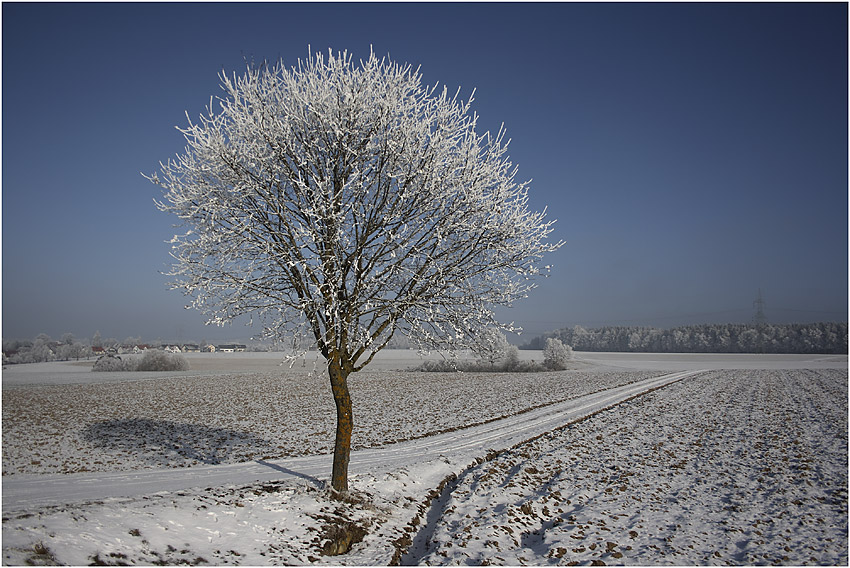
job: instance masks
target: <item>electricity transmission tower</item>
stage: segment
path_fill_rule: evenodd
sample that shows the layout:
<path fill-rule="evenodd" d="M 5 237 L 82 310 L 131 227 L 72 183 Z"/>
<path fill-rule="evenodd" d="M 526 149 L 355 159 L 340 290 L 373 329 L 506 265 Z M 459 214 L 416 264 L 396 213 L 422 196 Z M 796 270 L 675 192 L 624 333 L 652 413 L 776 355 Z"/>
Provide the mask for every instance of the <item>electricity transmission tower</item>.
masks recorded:
<path fill-rule="evenodd" d="M 766 323 L 767 319 L 764 312 L 764 307 L 765 303 L 762 297 L 761 289 L 759 289 L 758 296 L 757 298 L 753 303 L 756 312 L 754 316 L 754 322 L 756 326 L 757 335 L 756 344 L 756 353 L 764 353 L 765 331 Z"/>
<path fill-rule="evenodd" d="M 759 289 L 758 295 L 757 299 L 753 303 L 753 305 L 756 310 L 754 317 L 754 322 L 758 325 L 762 325 L 766 323 L 767 319 L 764 312 L 764 307 L 765 303 L 762 297 L 761 289 Z"/>

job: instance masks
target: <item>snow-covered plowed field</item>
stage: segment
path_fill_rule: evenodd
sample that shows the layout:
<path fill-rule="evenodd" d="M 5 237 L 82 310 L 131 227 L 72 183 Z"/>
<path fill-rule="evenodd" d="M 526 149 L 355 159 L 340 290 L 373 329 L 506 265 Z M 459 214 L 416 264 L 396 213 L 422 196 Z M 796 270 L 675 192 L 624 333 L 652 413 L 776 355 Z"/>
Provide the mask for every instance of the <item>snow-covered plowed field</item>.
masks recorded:
<path fill-rule="evenodd" d="M 233 463 L 332 452 L 335 429 L 335 408 L 326 375 L 278 369 L 273 372 L 150 379 L 137 381 L 88 384 L 22 386 L 3 389 L 2 412 L 3 440 L 3 475 L 111 471 Z M 657 375 L 651 371 L 563 372 L 513 374 L 495 373 L 433 373 L 365 370 L 349 378 L 354 407 L 355 425 L 352 448 L 371 447 L 480 423 Z"/>
<path fill-rule="evenodd" d="M 591 563 L 647 565 L 766 564 L 848 564 L 847 487 L 847 373 L 843 371 L 714 371 L 679 382 L 598 414 L 577 425 L 550 433 L 468 470 L 444 491 L 407 560 L 428 564 L 530 564 Z"/>
<path fill-rule="evenodd" d="M 379 461 L 354 468 L 349 500 L 334 500 L 317 478 L 289 471 L 302 457 L 265 464 L 287 474 L 286 480 L 225 484 L 189 481 L 180 489 L 116 498 L 98 498 L 97 484 L 118 473 L 78 473 L 87 502 L 3 509 L 3 563 L 126 564 L 386 564 L 392 561 L 441 564 L 847 564 L 847 369 L 785 370 L 769 368 L 682 373 L 663 381 L 636 382 L 664 373 L 603 370 L 523 375 L 363 373 L 352 383 L 358 446 L 373 446 L 441 431 L 445 434 L 361 453 Z M 15 433 L 36 441 L 36 432 L 54 432 L 63 457 L 81 451 L 98 471 L 141 469 L 154 480 L 168 471 L 192 476 L 235 466 L 206 464 L 260 459 L 275 448 L 296 454 L 331 450 L 333 408 L 322 377 L 297 376 L 282 390 L 280 373 L 263 373 L 102 384 L 3 388 L 4 471 L 6 460 L 8 394 L 20 405 L 43 399 L 40 427 Z M 588 408 L 594 391 L 634 393 L 670 381 L 674 383 L 627 400 L 583 420 L 546 429 L 546 434 L 517 443 L 517 412 L 528 421 L 551 420 L 547 401 L 572 400 L 552 407 Z M 92 439 L 82 435 L 93 423 L 133 419 L 173 423 L 172 431 L 141 427 L 124 431 L 115 423 L 125 447 L 94 442 L 111 439 L 105 431 Z M 425 450 L 415 459 L 399 461 L 401 447 L 433 440 L 453 442 L 457 451 Z M 505 435 L 465 449 L 464 432 L 496 432 L 503 422 Z M 50 458 L 42 471 L 63 472 L 62 459 Z M 43 476 L 18 472 L 3 481 L 29 481 Z M 511 416 L 455 433 L 456 427 Z M 70 395 L 74 405 L 98 405 L 83 411 L 69 408 Z M 281 399 L 302 410 L 283 412 Z M 105 414 L 111 405 L 119 405 L 119 413 Z M 63 417 L 63 409 L 82 423 Z M 79 434 L 62 435 L 66 426 Z"/>

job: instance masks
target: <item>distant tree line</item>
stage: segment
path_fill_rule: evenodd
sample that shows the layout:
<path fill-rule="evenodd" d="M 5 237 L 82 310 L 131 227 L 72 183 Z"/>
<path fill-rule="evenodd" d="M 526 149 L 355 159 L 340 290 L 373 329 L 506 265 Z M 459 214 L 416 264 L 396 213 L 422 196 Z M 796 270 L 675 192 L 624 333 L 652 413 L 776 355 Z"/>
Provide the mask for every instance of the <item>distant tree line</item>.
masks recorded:
<path fill-rule="evenodd" d="M 848 323 L 821 322 L 802 324 L 705 324 L 663 329 L 647 327 L 633 327 L 611 326 L 589 329 L 578 326 L 556 330 L 535 338 L 523 345 L 522 349 L 543 349 L 547 338 L 557 338 L 577 351 L 602 352 L 710 353 L 776 353 L 799 354 L 848 354 Z"/>
<path fill-rule="evenodd" d="M 142 337 L 127 337 L 123 342 L 111 337 L 102 337 L 100 332 L 96 332 L 91 339 L 86 338 L 80 339 L 69 333 L 63 334 L 60 340 L 55 340 L 46 334 L 40 334 L 33 339 L 2 339 L 3 364 L 32 363 L 54 361 L 64 361 L 86 359 L 110 353 L 121 354 L 138 352 L 142 353 L 148 349 L 159 350 L 166 350 L 185 346 L 174 343 L 164 343 L 160 338 L 143 344 Z M 248 351 L 276 351 L 280 346 L 259 342 L 253 342 L 247 345 L 238 345 Z M 211 343 L 204 340 L 198 344 L 194 344 L 195 350 L 205 350 Z"/>
<path fill-rule="evenodd" d="M 40 334 L 32 340 L 3 340 L 2 345 L 3 363 L 29 363 L 60 360 L 68 360 L 86 358 L 92 355 L 91 346 L 85 342 L 77 340 L 73 334 L 67 333 L 62 336 L 61 340 L 54 340 L 45 334 Z"/>

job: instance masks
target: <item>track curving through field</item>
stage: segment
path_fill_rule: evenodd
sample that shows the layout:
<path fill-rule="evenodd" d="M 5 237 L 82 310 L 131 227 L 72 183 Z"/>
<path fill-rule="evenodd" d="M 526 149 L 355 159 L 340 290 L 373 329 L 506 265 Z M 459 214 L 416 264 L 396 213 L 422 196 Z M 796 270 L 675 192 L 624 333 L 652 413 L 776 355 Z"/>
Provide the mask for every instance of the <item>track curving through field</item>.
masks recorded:
<path fill-rule="evenodd" d="M 112 499 L 135 498 L 146 495 L 231 484 L 246 484 L 271 481 L 322 486 L 330 470 L 332 455 L 315 455 L 275 460 L 175 469 L 155 469 L 102 473 L 27 475 L 18 475 L 2 480 L 2 498 L 4 514 L 8 512 Z M 542 407 L 476 426 L 385 446 L 353 451 L 350 464 L 350 475 L 385 473 L 446 457 L 473 459 L 495 450 L 502 450 L 645 393 L 703 372 L 699 369 L 663 375 Z"/>

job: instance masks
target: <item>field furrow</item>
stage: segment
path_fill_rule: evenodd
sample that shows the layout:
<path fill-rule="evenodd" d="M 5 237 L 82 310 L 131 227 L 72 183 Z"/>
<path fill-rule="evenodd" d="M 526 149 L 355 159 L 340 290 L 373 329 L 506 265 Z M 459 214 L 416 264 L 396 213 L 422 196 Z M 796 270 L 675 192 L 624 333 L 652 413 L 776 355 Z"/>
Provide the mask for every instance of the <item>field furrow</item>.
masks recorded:
<path fill-rule="evenodd" d="M 424 552 L 409 562 L 432 564 L 480 563 L 519 564 L 577 563 L 706 565 L 711 564 L 847 564 L 847 372 L 827 369 L 815 372 L 752 370 L 748 371 L 717 371 L 688 379 L 599 414 L 575 426 L 548 434 L 468 471 L 439 502 L 441 509 L 429 531 Z"/>
<path fill-rule="evenodd" d="M 328 453 L 332 451 L 336 412 L 326 376 L 284 371 L 167 378 L 97 384 L 43 385 L 3 389 L 3 475 L 95 472 L 221 464 Z M 363 371 L 350 377 L 355 419 L 353 449 L 373 447 L 486 422 L 526 410 L 636 381 L 658 374 L 651 372 L 588 372 L 570 371 L 526 374 Z"/>

